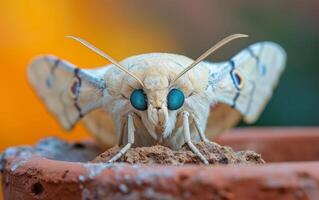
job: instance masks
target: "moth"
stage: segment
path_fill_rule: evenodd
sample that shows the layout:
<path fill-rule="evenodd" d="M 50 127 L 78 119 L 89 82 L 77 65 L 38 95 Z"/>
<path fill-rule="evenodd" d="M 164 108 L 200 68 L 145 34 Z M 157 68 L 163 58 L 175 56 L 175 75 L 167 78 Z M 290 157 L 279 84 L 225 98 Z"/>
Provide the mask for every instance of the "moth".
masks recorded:
<path fill-rule="evenodd" d="M 238 112 L 247 123 L 252 123 L 258 118 L 271 96 L 280 76 L 284 69 L 286 60 L 286 53 L 278 44 L 271 42 L 260 42 L 249 46 L 227 61 L 218 63 L 203 61 L 206 57 L 225 44 L 235 39 L 248 36 L 241 34 L 234 34 L 223 39 L 195 60 L 182 55 L 167 53 L 150 53 L 133 56 L 118 62 L 88 42 L 78 37 L 69 36 L 111 62 L 109 65 L 93 69 L 81 69 L 54 56 L 40 56 L 31 63 L 28 69 L 28 79 L 38 95 L 43 99 L 49 111 L 53 113 L 64 128 L 70 130 L 82 118 L 93 135 L 102 145 L 109 146 L 114 140 L 113 131 L 115 132 L 117 142 L 122 148 L 109 162 L 115 162 L 132 147 L 145 146 L 160 144 L 175 150 L 186 144 L 200 159 L 204 163 L 208 165 L 208 161 L 194 144 L 200 141 L 209 142 L 205 134 L 208 118 L 210 114 L 214 115 L 215 105 L 227 105 L 228 112 L 224 106 L 221 119 L 213 123 L 215 127 L 228 127 L 227 121 L 231 118 L 231 110 Z M 108 125 L 111 118 L 116 126 L 114 130 Z"/>

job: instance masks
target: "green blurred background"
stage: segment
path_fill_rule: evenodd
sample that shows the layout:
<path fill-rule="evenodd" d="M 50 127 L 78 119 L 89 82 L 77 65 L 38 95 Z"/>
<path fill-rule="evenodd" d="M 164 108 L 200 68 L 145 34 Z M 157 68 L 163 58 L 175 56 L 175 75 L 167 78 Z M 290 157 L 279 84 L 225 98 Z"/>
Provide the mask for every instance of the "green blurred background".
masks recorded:
<path fill-rule="evenodd" d="M 319 125 L 319 79 L 318 75 L 319 71 L 319 1 L 312 0 L 308 1 L 269 0 L 265 1 L 242 0 L 238 1 L 178 1 L 157 1 L 157 3 L 146 1 L 139 1 L 139 3 L 131 3 L 128 7 L 136 11 L 143 18 L 152 19 L 154 24 L 160 24 L 174 36 L 176 42 L 181 48 L 181 53 L 191 57 L 195 58 L 219 39 L 231 33 L 245 33 L 251 37 L 247 40 L 243 40 L 231 44 L 209 58 L 213 61 L 227 60 L 232 55 L 247 45 L 258 41 L 269 40 L 274 41 L 282 45 L 287 52 L 288 56 L 288 61 L 286 70 L 283 75 L 278 87 L 275 91 L 274 95 L 261 117 L 254 125 L 261 126 L 312 126 Z M 141 7 L 145 7 L 142 12 Z"/>

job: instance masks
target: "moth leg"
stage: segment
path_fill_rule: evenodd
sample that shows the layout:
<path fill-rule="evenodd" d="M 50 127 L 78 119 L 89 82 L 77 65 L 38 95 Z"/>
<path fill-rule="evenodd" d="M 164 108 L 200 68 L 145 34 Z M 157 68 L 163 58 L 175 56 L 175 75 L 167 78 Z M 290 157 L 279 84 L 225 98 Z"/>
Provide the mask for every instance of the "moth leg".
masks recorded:
<path fill-rule="evenodd" d="M 217 145 L 218 147 L 222 147 L 218 144 L 213 142 L 206 138 L 206 136 L 204 132 L 200 127 L 197 120 L 194 118 L 195 125 L 197 132 L 198 132 L 201 139 L 201 140 L 207 144 Z M 217 157 L 212 154 L 212 155 L 214 159 L 214 160 L 218 160 Z"/>
<path fill-rule="evenodd" d="M 196 129 L 199 134 L 200 137 L 203 142 L 210 144 L 212 144 L 220 146 L 219 144 L 213 142 L 208 139 L 207 138 L 204 132 L 200 127 L 198 121 L 194 118 L 195 125 Z"/>
<path fill-rule="evenodd" d="M 191 140 L 189 126 L 189 113 L 185 111 L 184 110 L 182 114 L 183 116 L 183 129 L 185 141 L 193 153 L 195 153 L 200 159 L 204 164 L 209 164 L 209 162 L 207 160 L 196 147 L 192 142 Z"/>
<path fill-rule="evenodd" d="M 128 127 L 127 125 L 128 131 L 128 142 L 124 147 L 120 149 L 120 151 L 111 158 L 108 162 L 110 163 L 114 162 L 119 159 L 130 149 L 134 142 L 134 135 L 135 129 L 133 121 L 131 114 L 129 114 L 128 117 Z"/>

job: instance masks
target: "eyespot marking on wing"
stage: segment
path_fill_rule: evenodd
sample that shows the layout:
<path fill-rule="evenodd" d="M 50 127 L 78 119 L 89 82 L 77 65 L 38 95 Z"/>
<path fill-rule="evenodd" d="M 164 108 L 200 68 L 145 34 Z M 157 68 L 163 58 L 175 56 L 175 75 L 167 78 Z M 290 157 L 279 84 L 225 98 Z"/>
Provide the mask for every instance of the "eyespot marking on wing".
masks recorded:
<path fill-rule="evenodd" d="M 73 99 L 76 100 L 80 93 L 81 81 L 81 79 L 78 74 L 79 72 L 79 68 L 76 68 L 74 71 L 74 77 L 70 85 L 70 94 Z"/>
<path fill-rule="evenodd" d="M 219 63 L 212 63 L 210 66 L 207 62 L 211 74 L 213 75 L 209 81 L 210 87 L 208 89 L 212 88 L 212 89 L 216 97 L 212 100 L 212 104 L 219 102 L 224 103 L 236 109 L 244 116 L 244 120 L 248 123 L 254 122 L 260 115 L 266 104 L 269 100 L 273 93 L 273 89 L 277 84 L 280 76 L 285 67 L 286 59 L 286 55 L 282 47 L 275 43 L 266 41 L 266 42 L 257 43 L 250 46 L 234 56 L 230 61 Z M 216 80 L 215 74 L 221 74 L 225 69 L 227 72 L 223 79 Z M 230 67 L 227 69 L 225 65 Z"/>
<path fill-rule="evenodd" d="M 237 69 L 233 69 L 231 72 L 231 76 L 234 84 L 237 89 L 239 90 L 243 88 L 244 84 L 244 79 L 240 73 Z"/>
<path fill-rule="evenodd" d="M 232 107 L 235 108 L 236 106 L 236 102 L 240 95 L 240 91 L 239 93 L 240 88 L 238 86 L 236 81 L 234 77 L 234 74 L 237 74 L 233 72 L 235 72 L 236 68 L 235 70 L 235 64 L 234 60 L 230 60 L 229 62 L 231 67 L 230 74 L 230 76 L 236 89 L 236 91 L 235 95 L 233 99 L 233 102 Z"/>
<path fill-rule="evenodd" d="M 56 116 L 63 127 L 68 130 L 72 129 L 75 124 L 86 114 L 95 109 L 101 108 L 104 102 L 103 96 L 108 94 L 106 91 L 106 82 L 103 80 L 107 71 L 103 68 L 98 68 L 93 70 L 85 69 L 80 69 L 74 65 L 66 61 L 60 59 L 54 56 L 41 56 L 30 63 L 30 66 L 28 70 L 28 77 L 32 86 L 34 87 L 38 96 L 43 99 L 44 102 L 47 106 L 49 111 Z"/>
<path fill-rule="evenodd" d="M 80 92 L 81 81 L 76 78 L 75 77 L 72 81 L 70 89 L 70 94 L 73 99 L 77 98 Z"/>

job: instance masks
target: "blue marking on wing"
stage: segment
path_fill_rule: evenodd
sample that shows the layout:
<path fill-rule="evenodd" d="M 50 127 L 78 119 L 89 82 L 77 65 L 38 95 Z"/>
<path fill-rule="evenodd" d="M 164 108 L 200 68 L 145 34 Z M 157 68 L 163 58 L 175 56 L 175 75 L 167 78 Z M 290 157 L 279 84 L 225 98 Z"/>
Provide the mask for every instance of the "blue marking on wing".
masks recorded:
<path fill-rule="evenodd" d="M 257 56 L 254 51 L 249 47 L 245 49 L 249 52 L 249 53 L 256 61 L 256 62 L 260 75 L 265 76 L 267 72 L 267 70 L 265 66 L 265 65 L 260 62 L 260 59 L 258 55 L 261 55 L 261 53 L 263 49 L 264 45 L 261 44 L 260 50 L 259 51 Z"/>
<path fill-rule="evenodd" d="M 267 69 L 265 65 L 263 64 L 261 64 L 259 68 L 260 75 L 265 76 L 267 72 Z"/>

